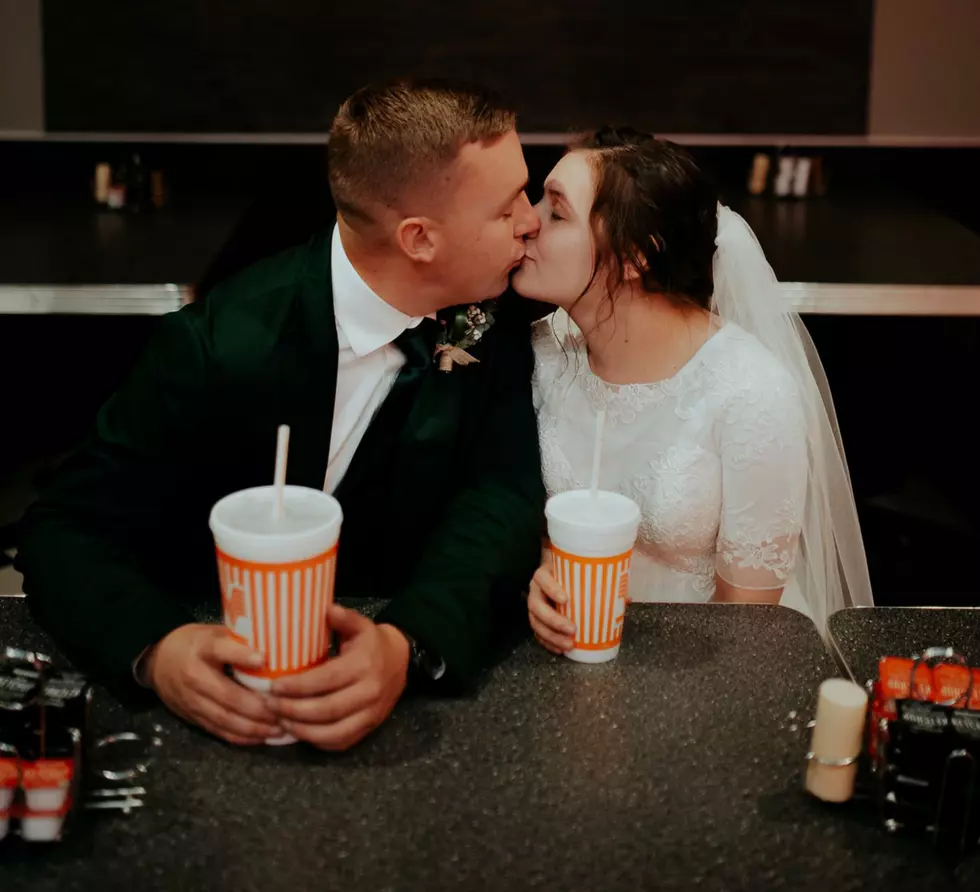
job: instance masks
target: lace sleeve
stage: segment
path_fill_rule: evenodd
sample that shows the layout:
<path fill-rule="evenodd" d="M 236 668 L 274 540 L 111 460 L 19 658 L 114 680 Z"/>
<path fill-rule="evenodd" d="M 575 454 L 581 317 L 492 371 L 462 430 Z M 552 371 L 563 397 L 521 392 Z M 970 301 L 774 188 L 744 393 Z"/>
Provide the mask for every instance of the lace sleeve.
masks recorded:
<path fill-rule="evenodd" d="M 723 417 L 720 432 L 722 467 L 722 506 L 716 557 L 716 572 L 723 580 L 736 587 L 760 590 L 782 588 L 792 575 L 797 551 L 806 495 L 808 465 L 805 421 L 798 394 L 791 378 L 780 369 L 777 373 L 755 378 L 729 405 Z"/>

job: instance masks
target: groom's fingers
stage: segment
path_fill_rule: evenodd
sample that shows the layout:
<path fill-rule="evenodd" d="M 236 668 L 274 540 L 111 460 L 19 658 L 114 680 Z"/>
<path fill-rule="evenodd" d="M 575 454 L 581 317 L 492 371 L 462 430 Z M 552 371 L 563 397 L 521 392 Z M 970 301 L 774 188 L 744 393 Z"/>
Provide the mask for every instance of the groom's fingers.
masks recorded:
<path fill-rule="evenodd" d="M 307 742 L 323 750 L 342 751 L 352 746 L 377 727 L 381 720 L 369 709 L 345 717 L 339 721 L 324 725 L 315 724 L 311 725 L 299 722 L 283 721 L 285 729 L 299 739 Z"/>
<path fill-rule="evenodd" d="M 370 683 L 359 682 L 353 685 L 325 696 L 295 699 L 287 698 L 279 698 L 270 701 L 270 705 L 276 714 L 287 720 L 312 725 L 324 725 L 338 722 L 369 707 L 374 699 Z"/>
<path fill-rule="evenodd" d="M 297 674 L 276 679 L 273 683 L 271 693 L 276 698 L 320 697 L 353 685 L 363 676 L 363 670 L 359 662 L 348 655 L 342 654 L 313 668 Z"/>

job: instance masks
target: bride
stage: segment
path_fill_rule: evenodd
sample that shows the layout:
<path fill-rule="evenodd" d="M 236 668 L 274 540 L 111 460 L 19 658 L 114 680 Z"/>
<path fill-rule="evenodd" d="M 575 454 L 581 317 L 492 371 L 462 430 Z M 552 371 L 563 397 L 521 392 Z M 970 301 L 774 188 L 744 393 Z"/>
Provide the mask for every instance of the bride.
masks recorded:
<path fill-rule="evenodd" d="M 603 129 L 569 151 L 549 175 L 538 211 L 542 223 L 512 284 L 519 294 L 558 306 L 556 315 L 537 323 L 535 390 L 545 482 L 549 495 L 588 486 L 598 412 L 606 413 L 600 487 L 628 495 L 641 507 L 642 520 L 632 562 L 630 595 L 636 601 L 780 603 L 808 614 L 823 633 L 830 613 L 847 606 L 872 604 L 866 558 L 831 399 L 820 362 L 799 317 L 786 308 L 761 248 L 744 219 L 718 202 L 718 193 L 690 154 L 675 144 L 629 129 Z M 557 654 L 571 648 L 574 626 L 555 609 L 566 597 L 550 573 L 550 558 L 546 554 L 528 596 L 530 625 L 540 643 Z"/>

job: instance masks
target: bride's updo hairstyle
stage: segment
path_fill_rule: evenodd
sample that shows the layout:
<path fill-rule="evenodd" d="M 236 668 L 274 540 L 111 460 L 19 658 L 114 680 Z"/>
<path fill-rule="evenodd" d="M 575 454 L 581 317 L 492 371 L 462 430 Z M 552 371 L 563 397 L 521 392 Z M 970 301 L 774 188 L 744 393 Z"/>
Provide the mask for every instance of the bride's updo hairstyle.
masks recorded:
<path fill-rule="evenodd" d="M 623 284 L 628 265 L 641 271 L 640 283 L 646 292 L 663 293 L 674 301 L 709 309 L 713 292 L 712 264 L 716 241 L 718 191 L 690 153 L 676 144 L 630 128 L 606 127 L 582 139 L 570 148 L 587 152 L 595 170 L 596 191 L 590 221 L 596 248 L 595 276 L 604 268 L 609 270 L 608 290 L 611 295 Z"/>

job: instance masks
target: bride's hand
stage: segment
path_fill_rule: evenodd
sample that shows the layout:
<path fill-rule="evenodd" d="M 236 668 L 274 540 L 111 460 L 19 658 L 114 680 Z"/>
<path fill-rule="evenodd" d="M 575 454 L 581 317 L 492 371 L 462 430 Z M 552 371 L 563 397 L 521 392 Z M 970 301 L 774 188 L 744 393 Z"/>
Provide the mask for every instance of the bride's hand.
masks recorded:
<path fill-rule="evenodd" d="M 574 647 L 575 626 L 573 622 L 559 613 L 555 606 L 567 602 L 568 596 L 555 580 L 547 566 L 542 565 L 536 572 L 531 582 L 528 600 L 528 607 L 530 624 L 536 638 L 541 645 L 553 653 L 562 654 Z"/>

